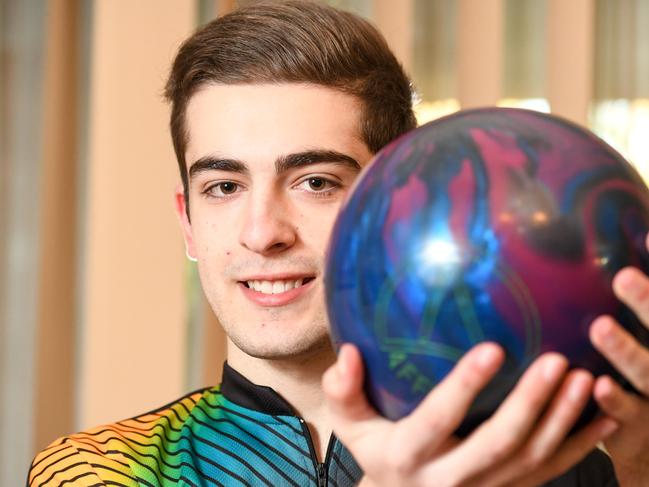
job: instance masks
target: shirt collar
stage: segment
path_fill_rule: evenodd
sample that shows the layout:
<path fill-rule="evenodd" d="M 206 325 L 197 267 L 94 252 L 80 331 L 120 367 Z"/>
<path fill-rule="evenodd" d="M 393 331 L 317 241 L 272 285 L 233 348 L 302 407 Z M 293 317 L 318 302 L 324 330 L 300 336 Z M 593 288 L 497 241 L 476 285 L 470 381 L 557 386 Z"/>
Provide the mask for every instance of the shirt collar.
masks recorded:
<path fill-rule="evenodd" d="M 286 415 L 295 416 L 295 411 L 286 400 L 270 387 L 254 384 L 230 366 L 225 362 L 223 368 L 222 378 L 220 390 L 223 395 L 229 400 L 241 406 L 260 412 L 272 415 Z"/>

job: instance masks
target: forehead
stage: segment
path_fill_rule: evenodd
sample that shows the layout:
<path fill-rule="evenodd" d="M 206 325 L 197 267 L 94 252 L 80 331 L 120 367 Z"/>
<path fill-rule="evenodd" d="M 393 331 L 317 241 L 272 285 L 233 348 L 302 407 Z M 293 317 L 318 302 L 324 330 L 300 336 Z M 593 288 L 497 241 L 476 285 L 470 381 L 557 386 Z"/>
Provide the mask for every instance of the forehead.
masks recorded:
<path fill-rule="evenodd" d="M 210 155 L 216 155 L 235 158 L 251 163 L 268 162 L 280 155 L 315 149 L 337 150 L 364 161 L 369 153 L 360 136 L 361 103 L 356 97 L 320 85 L 283 83 L 279 84 L 245 84 L 233 85 L 211 84 L 202 88 L 193 95 L 187 107 L 186 124 L 188 135 L 186 158 L 188 166 L 197 159 Z"/>

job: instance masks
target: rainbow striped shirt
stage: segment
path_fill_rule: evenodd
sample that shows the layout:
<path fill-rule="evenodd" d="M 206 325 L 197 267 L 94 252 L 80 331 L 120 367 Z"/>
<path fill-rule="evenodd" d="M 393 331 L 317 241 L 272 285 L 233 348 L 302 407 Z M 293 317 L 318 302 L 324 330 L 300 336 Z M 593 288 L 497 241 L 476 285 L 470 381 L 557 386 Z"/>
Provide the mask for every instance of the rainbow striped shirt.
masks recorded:
<path fill-rule="evenodd" d="M 362 473 L 351 455 L 334 435 L 330 440 L 324 462 L 318 464 L 308 429 L 301 418 L 297 417 L 289 404 L 270 388 L 253 384 L 225 363 L 221 386 L 199 390 L 154 411 L 133 418 L 58 439 L 35 457 L 27 480 L 30 486 L 178 486 L 351 486 L 358 482 Z"/>

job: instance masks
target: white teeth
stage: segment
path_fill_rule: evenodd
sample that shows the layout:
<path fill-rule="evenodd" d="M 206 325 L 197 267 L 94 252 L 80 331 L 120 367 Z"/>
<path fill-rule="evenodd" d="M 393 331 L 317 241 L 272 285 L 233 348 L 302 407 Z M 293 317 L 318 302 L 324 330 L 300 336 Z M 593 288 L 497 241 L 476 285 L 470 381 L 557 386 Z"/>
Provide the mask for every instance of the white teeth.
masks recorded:
<path fill-rule="evenodd" d="M 249 288 L 264 294 L 278 294 L 283 293 L 292 289 L 301 287 L 303 284 L 303 279 L 297 279 L 299 280 L 281 281 L 282 280 L 274 281 L 263 281 L 251 280 L 247 282 Z"/>

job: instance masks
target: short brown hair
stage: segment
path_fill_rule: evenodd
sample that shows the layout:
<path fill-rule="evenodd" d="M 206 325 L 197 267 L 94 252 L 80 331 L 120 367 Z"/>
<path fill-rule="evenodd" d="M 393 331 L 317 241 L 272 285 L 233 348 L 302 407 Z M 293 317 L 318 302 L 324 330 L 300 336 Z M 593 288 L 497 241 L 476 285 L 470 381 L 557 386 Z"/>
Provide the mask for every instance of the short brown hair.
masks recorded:
<path fill-rule="evenodd" d="M 186 107 L 192 95 L 202 86 L 209 83 L 231 84 L 292 82 L 317 84 L 333 88 L 358 97 L 362 103 L 361 136 L 371 152 L 375 153 L 397 136 L 415 127 L 416 122 L 412 107 L 410 82 L 382 36 L 370 23 L 353 14 L 310 1 L 290 1 L 256 3 L 214 20 L 200 29 L 183 43 L 174 61 L 165 89 L 165 97 L 171 104 L 170 129 L 184 187 L 185 199 L 188 204 L 188 180 L 185 153 L 188 137 L 185 121 Z"/>

